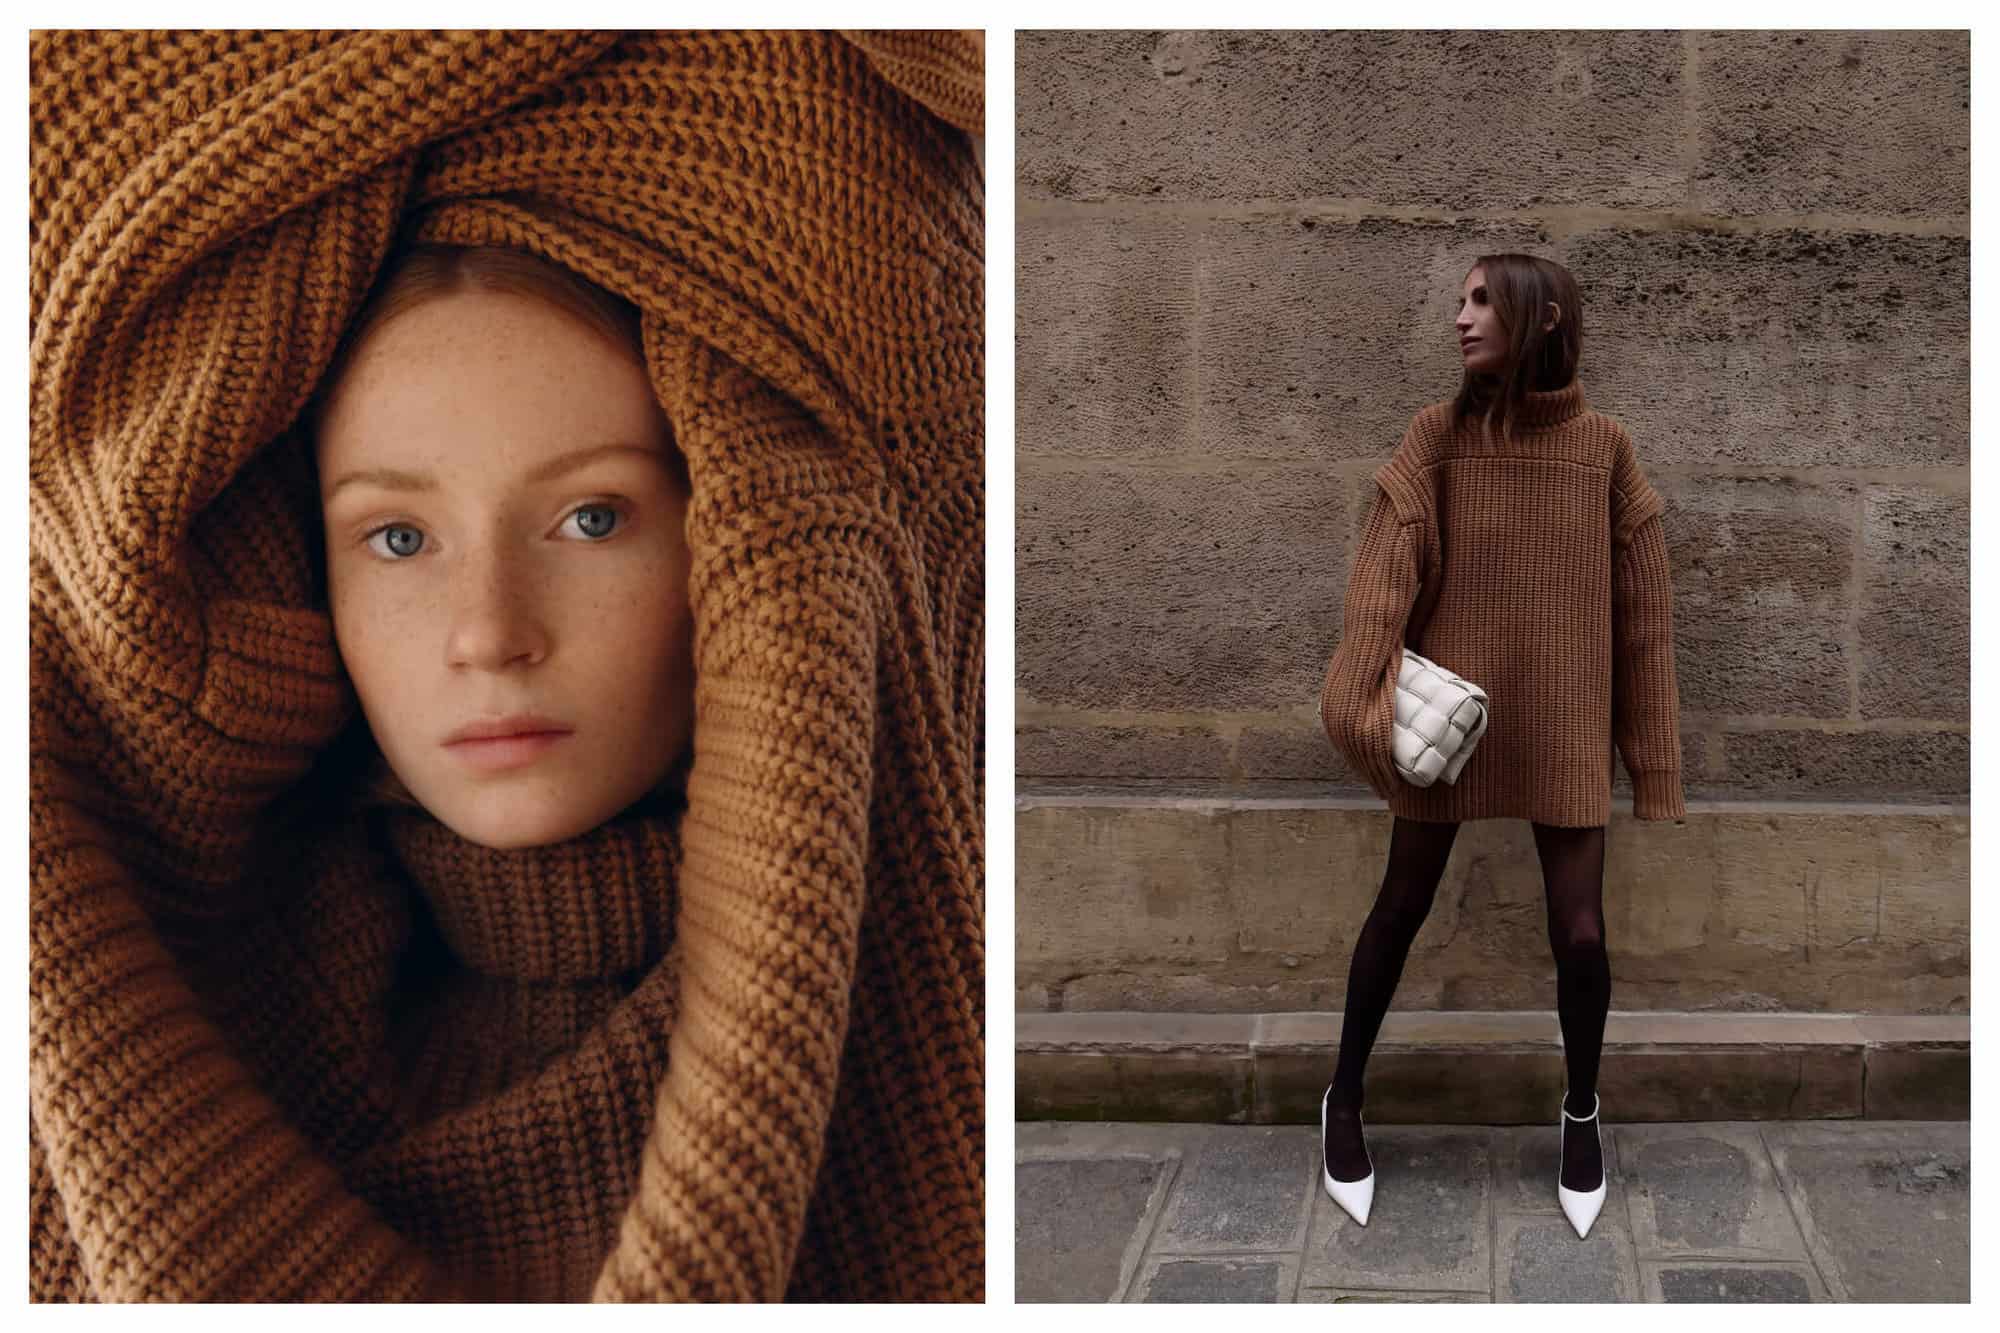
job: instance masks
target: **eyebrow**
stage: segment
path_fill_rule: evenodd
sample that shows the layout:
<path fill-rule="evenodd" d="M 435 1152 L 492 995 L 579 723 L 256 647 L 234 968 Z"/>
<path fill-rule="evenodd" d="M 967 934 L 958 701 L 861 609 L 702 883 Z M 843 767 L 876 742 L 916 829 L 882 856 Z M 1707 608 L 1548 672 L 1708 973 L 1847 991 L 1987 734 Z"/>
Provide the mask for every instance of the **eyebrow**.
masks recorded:
<path fill-rule="evenodd" d="M 621 454 L 638 454 L 664 464 L 666 460 L 659 450 L 629 443 L 613 442 L 584 448 L 558 457 L 541 465 L 528 474 L 526 481 L 530 484 L 544 483 L 580 469 L 604 457 Z M 367 484 L 385 489 L 425 492 L 438 490 L 438 482 L 431 475 L 392 468 L 374 468 L 349 472 L 337 480 L 327 492 L 327 503 L 348 485 Z"/>

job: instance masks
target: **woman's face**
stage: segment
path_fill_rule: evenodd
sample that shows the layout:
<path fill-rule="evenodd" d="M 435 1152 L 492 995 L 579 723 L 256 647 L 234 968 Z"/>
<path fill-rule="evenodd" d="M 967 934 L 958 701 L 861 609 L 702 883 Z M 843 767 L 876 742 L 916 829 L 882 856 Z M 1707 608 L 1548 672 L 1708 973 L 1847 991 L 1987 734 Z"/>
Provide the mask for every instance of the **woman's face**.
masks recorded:
<path fill-rule="evenodd" d="M 685 491 L 669 466 L 670 435 L 644 372 L 632 356 L 556 306 L 520 295 L 472 290 L 427 299 L 376 326 L 329 395 L 316 444 L 326 536 L 330 600 L 338 647 L 376 741 L 395 774 L 427 810 L 466 839 L 495 848 L 537 847 L 587 832 L 643 795 L 673 768 L 691 741 L 693 670 Z M 536 740 L 452 743 L 468 724 L 527 716 L 561 734 Z"/>
<path fill-rule="evenodd" d="M 1461 305 L 1455 322 L 1464 366 L 1467 371 L 1478 374 L 1497 373 L 1504 364 L 1506 351 L 1506 333 L 1489 298 L 1483 266 L 1475 266 L 1465 279 Z"/>

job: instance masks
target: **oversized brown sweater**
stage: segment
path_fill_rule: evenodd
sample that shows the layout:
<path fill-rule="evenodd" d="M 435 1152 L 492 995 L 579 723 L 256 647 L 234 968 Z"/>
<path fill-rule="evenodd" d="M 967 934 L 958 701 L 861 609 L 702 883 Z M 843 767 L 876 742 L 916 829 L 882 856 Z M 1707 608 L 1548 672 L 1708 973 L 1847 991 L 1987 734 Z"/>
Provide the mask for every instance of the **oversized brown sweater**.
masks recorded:
<path fill-rule="evenodd" d="M 1376 489 L 1351 567 L 1340 641 L 1326 672 L 1322 711 L 1332 743 L 1397 816 L 1438 822 L 1512 816 L 1565 827 L 1606 824 L 1616 755 L 1621 752 L 1632 781 L 1636 818 L 1684 819 L 1672 626 L 1672 591 L 1659 494 L 1646 479 L 1626 430 L 1586 404 L 1581 382 L 1562 389 L 1531 394 L 1512 441 L 1484 440 L 1473 422 L 1454 430 L 1448 401 L 1427 406 L 1415 416 L 1391 459 L 1374 472 Z M 1395 688 L 1405 646 L 1468 679 L 1489 695 L 1488 727 L 1454 784 L 1411 785 L 1395 771 L 1392 749 Z"/>
<path fill-rule="evenodd" d="M 982 601 L 982 183 L 967 136 L 982 108 L 976 46 L 955 34 L 36 33 L 31 40 L 30 1287 L 36 1300 L 980 1298 L 983 1286 Z M 565 265 L 639 306 L 651 380 L 689 466 L 696 721 L 685 804 L 641 804 L 568 843 L 503 853 L 467 842 L 422 811 L 355 804 L 358 712 L 325 605 L 316 490 L 299 417 L 396 239 L 517 246 Z"/>

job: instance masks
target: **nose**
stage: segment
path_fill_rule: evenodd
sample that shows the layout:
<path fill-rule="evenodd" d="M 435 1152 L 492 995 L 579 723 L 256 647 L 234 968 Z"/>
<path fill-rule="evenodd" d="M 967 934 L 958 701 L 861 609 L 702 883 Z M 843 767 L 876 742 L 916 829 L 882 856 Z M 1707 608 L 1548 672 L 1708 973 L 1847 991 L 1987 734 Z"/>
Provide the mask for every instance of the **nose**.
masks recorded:
<path fill-rule="evenodd" d="M 467 555 L 449 586 L 452 603 L 448 611 L 447 662 L 450 667 L 496 670 L 521 662 L 535 664 L 546 657 L 549 644 L 548 626 L 541 613 L 541 599 L 531 577 L 521 567 L 490 548 Z"/>

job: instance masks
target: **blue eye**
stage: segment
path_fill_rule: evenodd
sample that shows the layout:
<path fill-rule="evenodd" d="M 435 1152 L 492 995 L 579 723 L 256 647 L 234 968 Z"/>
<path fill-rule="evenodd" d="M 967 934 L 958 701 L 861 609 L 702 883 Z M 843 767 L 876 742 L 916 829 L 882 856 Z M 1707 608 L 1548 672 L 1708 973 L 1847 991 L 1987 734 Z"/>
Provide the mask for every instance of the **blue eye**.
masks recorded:
<path fill-rule="evenodd" d="M 578 520 L 578 531 L 584 536 L 594 541 L 608 536 L 616 529 L 617 521 L 625 517 L 617 507 L 606 503 L 594 503 L 582 506 L 571 513 L 570 518 Z M 584 516 L 602 516 L 596 521 Z"/>
<path fill-rule="evenodd" d="M 415 555 L 421 547 L 422 535 L 416 528 L 406 524 L 387 524 L 368 533 L 364 540 L 370 549 L 384 555 L 392 562 L 400 562 Z M 384 551 L 375 545 L 375 538 L 384 534 L 413 534 L 416 540 L 414 544 L 407 541 L 399 544 L 392 537 L 388 542 L 388 550 Z"/>

